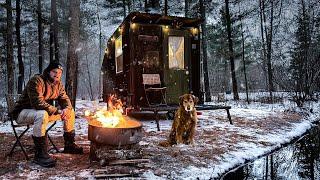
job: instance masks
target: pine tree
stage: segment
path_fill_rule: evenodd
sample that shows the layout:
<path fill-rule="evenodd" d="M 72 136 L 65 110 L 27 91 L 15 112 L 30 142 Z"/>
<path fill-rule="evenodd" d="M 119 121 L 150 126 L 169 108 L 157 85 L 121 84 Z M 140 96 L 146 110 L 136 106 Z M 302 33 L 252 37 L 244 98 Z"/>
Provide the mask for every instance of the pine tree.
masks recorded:
<path fill-rule="evenodd" d="M 306 71 L 308 60 L 309 62 L 308 52 L 310 49 L 311 38 L 310 29 L 310 17 L 306 7 L 304 1 L 301 2 L 301 7 L 299 11 L 299 15 L 297 17 L 297 23 L 298 27 L 295 34 L 296 41 L 294 43 L 294 47 L 291 54 L 292 54 L 292 59 L 290 65 L 291 73 L 293 81 L 294 80 L 296 96 L 295 94 L 295 100 L 298 106 L 302 106 L 309 93 L 306 86 L 307 86 L 306 81 L 308 77 L 307 76 Z"/>

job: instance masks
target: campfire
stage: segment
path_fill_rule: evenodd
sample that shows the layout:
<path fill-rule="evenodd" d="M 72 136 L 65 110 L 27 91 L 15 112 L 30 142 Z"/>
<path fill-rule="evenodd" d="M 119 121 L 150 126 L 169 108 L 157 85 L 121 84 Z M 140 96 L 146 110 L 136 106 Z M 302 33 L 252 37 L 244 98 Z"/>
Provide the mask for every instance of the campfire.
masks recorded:
<path fill-rule="evenodd" d="M 89 124 L 88 131 L 88 138 L 91 142 L 100 144 L 121 146 L 124 145 L 133 144 L 137 143 L 141 140 L 142 136 L 142 131 L 141 133 L 142 125 L 140 122 L 133 119 L 123 114 L 123 104 L 121 100 L 117 99 L 115 95 L 111 95 L 108 101 L 108 106 L 95 110 L 97 111 L 93 111 L 85 110 L 85 116 L 88 120 Z"/>
<path fill-rule="evenodd" d="M 89 121 L 89 124 L 96 126 L 103 127 L 108 127 L 112 128 L 119 127 L 127 127 L 127 123 L 129 122 L 123 114 L 123 104 L 121 100 L 120 99 L 116 99 L 114 95 L 111 95 L 108 101 L 108 106 L 97 110 L 98 111 L 92 112 L 90 110 L 86 110 L 84 114 Z"/>

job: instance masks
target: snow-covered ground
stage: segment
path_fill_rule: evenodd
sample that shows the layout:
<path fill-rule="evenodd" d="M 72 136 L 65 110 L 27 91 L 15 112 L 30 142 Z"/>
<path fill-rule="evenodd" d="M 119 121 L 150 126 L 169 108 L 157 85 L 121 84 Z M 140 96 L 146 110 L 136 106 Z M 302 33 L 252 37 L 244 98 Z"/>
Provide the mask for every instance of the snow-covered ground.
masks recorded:
<path fill-rule="evenodd" d="M 197 116 L 199 120 L 195 140 L 195 146 L 181 145 L 166 148 L 158 146 L 158 143 L 163 140 L 168 136 L 172 121 L 170 120 L 160 120 L 161 131 L 157 131 L 155 121 L 142 121 L 144 130 L 146 135 L 139 144 L 144 147 L 146 151 L 158 151 L 163 153 L 159 161 L 154 161 L 156 167 L 147 171 L 142 175 L 148 179 L 165 179 L 169 178 L 178 179 L 194 179 L 198 178 L 202 179 L 217 178 L 227 171 L 236 166 L 266 154 L 297 137 L 301 136 L 305 131 L 313 126 L 312 122 L 319 120 L 320 103 L 315 102 L 309 103 L 307 107 L 303 110 L 296 108 L 294 103 L 287 101 L 275 104 L 250 103 L 249 105 L 244 102 L 228 101 L 222 104 L 233 106 L 230 112 L 234 124 L 230 125 L 226 117 L 226 112 L 223 110 L 214 110 L 202 111 L 202 115 Z M 81 118 L 85 109 L 93 109 L 99 106 L 106 105 L 93 102 L 78 100 L 77 105 L 76 133 L 79 135 L 87 136 L 88 125 L 86 119 Z M 51 136 L 61 136 L 63 129 L 60 121 L 50 133 Z M 12 133 L 9 121 L 4 123 L 0 124 L 0 133 Z M 77 175 L 80 177 L 93 178 L 92 169 L 85 169 Z M 27 177 L 32 177 L 37 176 L 36 171 L 30 171 Z M 80 142 L 80 144 L 88 145 L 89 141 Z M 313 108 L 313 113 L 309 113 L 310 108 Z M 168 165 L 162 164 L 167 160 Z M 33 131 L 28 131 L 30 136 Z M 58 175 L 52 178 L 60 178 Z M 156 171 L 157 167 L 162 170 Z M 219 104 L 212 102 L 208 104 Z"/>

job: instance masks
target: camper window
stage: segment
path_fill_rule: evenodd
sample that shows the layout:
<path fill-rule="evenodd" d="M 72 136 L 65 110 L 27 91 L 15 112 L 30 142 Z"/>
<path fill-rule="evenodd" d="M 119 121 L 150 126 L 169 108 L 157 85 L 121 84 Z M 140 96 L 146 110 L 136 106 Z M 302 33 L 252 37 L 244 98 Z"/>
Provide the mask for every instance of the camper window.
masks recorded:
<path fill-rule="evenodd" d="M 116 69 L 116 73 L 117 73 L 123 72 L 123 58 L 122 43 L 122 37 L 121 35 L 116 39 L 115 44 L 115 59 Z"/>

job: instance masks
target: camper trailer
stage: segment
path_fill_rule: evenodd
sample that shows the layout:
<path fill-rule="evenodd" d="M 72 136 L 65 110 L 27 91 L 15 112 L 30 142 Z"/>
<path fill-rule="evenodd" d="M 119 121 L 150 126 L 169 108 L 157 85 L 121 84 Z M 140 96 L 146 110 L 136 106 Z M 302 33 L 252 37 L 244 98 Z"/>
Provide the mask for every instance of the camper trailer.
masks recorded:
<path fill-rule="evenodd" d="M 110 94 L 115 94 L 122 99 L 126 106 L 137 107 L 146 107 L 155 104 L 177 105 L 179 102 L 179 96 L 186 93 L 191 93 L 200 98 L 200 102 L 204 102 L 203 101 L 200 85 L 200 45 L 199 26 L 202 21 L 201 19 L 180 17 L 168 16 L 157 14 L 134 12 L 128 15 L 108 40 L 101 69 L 103 78 L 103 98 L 105 102 Z"/>

